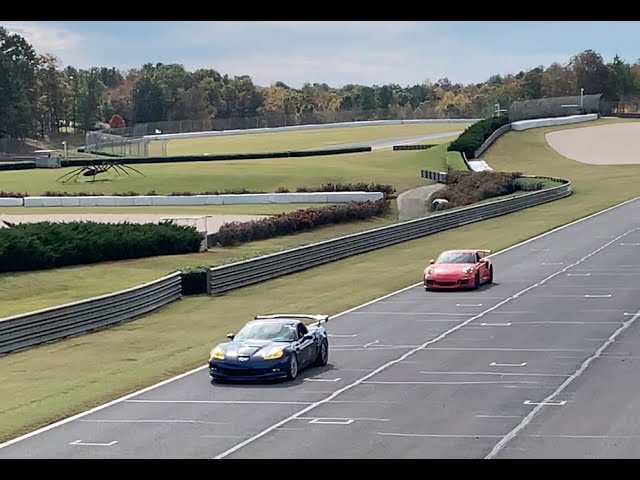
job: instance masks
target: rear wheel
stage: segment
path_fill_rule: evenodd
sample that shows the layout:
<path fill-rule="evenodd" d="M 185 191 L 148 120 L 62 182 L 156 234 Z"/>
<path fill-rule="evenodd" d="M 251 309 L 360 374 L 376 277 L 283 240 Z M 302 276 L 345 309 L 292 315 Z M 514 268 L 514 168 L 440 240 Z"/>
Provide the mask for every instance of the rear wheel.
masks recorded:
<path fill-rule="evenodd" d="M 298 375 L 298 361 L 296 353 L 292 353 L 289 362 L 287 374 L 287 379 L 290 380 L 294 380 Z"/>
<path fill-rule="evenodd" d="M 329 354 L 328 351 L 328 342 L 325 338 L 322 342 L 319 349 L 317 358 L 316 363 L 317 366 L 323 366 L 327 365 L 328 361 Z"/>

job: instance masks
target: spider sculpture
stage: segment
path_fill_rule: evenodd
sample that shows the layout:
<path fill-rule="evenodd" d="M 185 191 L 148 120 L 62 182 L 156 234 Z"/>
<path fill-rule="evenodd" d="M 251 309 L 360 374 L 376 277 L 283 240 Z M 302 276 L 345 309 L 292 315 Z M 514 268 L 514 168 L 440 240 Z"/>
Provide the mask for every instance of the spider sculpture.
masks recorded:
<path fill-rule="evenodd" d="M 59 177 L 56 181 L 62 183 L 66 183 L 72 180 L 78 181 L 77 180 L 79 176 L 92 177 L 92 184 L 95 180 L 96 176 L 110 171 L 111 170 L 115 171 L 118 176 L 122 172 L 130 176 L 129 169 L 143 176 L 145 175 L 133 167 L 121 163 L 115 160 L 107 160 L 99 162 L 91 162 L 90 164 L 79 167 Z"/>

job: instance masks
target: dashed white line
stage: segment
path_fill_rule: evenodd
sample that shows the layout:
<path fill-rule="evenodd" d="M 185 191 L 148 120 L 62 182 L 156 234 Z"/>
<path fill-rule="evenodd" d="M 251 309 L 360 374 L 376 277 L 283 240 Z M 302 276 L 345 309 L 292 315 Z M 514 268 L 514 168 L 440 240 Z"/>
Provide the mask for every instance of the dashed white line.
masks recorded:
<path fill-rule="evenodd" d="M 489 364 L 490 366 L 507 367 L 522 367 L 527 365 L 526 361 L 518 364 L 512 363 L 501 363 L 493 362 Z"/>
<path fill-rule="evenodd" d="M 341 380 L 341 378 L 340 377 L 331 379 L 320 378 L 316 378 L 310 377 L 312 378 L 306 378 L 302 381 L 313 382 L 336 382 Z"/>
<path fill-rule="evenodd" d="M 556 390 L 543 400 L 543 402 L 549 402 L 566 388 L 571 382 L 582 374 L 594 360 L 601 356 L 602 352 L 623 332 L 632 325 L 640 315 L 640 310 L 635 315 L 626 322 L 617 330 L 609 338 L 595 353 L 584 361 L 574 374 L 562 383 Z M 536 405 L 532 411 L 523 419 L 521 423 L 510 432 L 502 438 L 502 440 L 496 444 L 486 458 L 492 458 L 500 452 L 505 446 L 509 442 L 523 429 L 530 423 L 533 418 L 541 409 L 544 405 Z"/>
<path fill-rule="evenodd" d="M 503 376 L 525 376 L 558 377 L 567 377 L 571 375 L 548 373 L 533 373 L 529 372 L 525 373 L 509 372 L 484 372 L 480 371 L 472 372 L 457 372 L 435 371 L 420 371 L 419 373 L 423 374 L 444 375 L 480 375 Z"/>
<path fill-rule="evenodd" d="M 527 400 L 522 403 L 525 405 L 547 406 L 563 406 L 568 402 L 565 400 L 557 402 L 548 401 L 538 402 L 533 402 L 529 400 Z"/>
<path fill-rule="evenodd" d="M 82 442 L 82 440 L 75 440 L 77 441 L 70 442 L 69 445 L 88 446 L 100 446 L 109 447 L 114 445 L 118 443 L 118 441 L 114 441 L 107 443 L 98 443 Z"/>

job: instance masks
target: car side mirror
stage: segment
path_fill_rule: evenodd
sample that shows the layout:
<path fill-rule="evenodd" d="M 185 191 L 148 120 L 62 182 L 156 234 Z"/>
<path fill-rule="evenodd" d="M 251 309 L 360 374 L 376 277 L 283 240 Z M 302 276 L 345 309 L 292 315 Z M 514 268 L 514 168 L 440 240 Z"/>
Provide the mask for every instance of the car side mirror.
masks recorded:
<path fill-rule="evenodd" d="M 227 338 L 231 340 L 232 340 L 236 337 L 235 336 L 233 333 L 229 333 L 228 335 L 227 333 Z"/>
<path fill-rule="evenodd" d="M 433 260 L 432 258 L 429 262 L 429 264 L 434 264 L 435 262 L 434 258 Z"/>

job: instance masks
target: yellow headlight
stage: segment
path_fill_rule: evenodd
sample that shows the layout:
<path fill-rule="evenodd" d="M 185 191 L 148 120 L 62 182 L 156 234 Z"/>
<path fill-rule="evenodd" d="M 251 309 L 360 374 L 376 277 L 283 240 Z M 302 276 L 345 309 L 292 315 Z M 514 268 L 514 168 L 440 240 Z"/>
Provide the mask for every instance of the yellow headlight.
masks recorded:
<path fill-rule="evenodd" d="M 272 359 L 276 359 L 281 358 L 284 354 L 284 352 L 282 348 L 275 348 L 277 349 L 272 349 L 263 354 L 263 358 L 267 360 Z"/>
<path fill-rule="evenodd" d="M 223 360 L 225 359 L 225 355 L 222 349 L 218 347 L 215 347 L 210 353 L 210 360 L 212 359 L 219 360 Z"/>
<path fill-rule="evenodd" d="M 473 273 L 473 268 L 471 267 L 467 267 L 469 268 L 465 268 L 463 272 L 466 274 L 470 274 Z"/>

